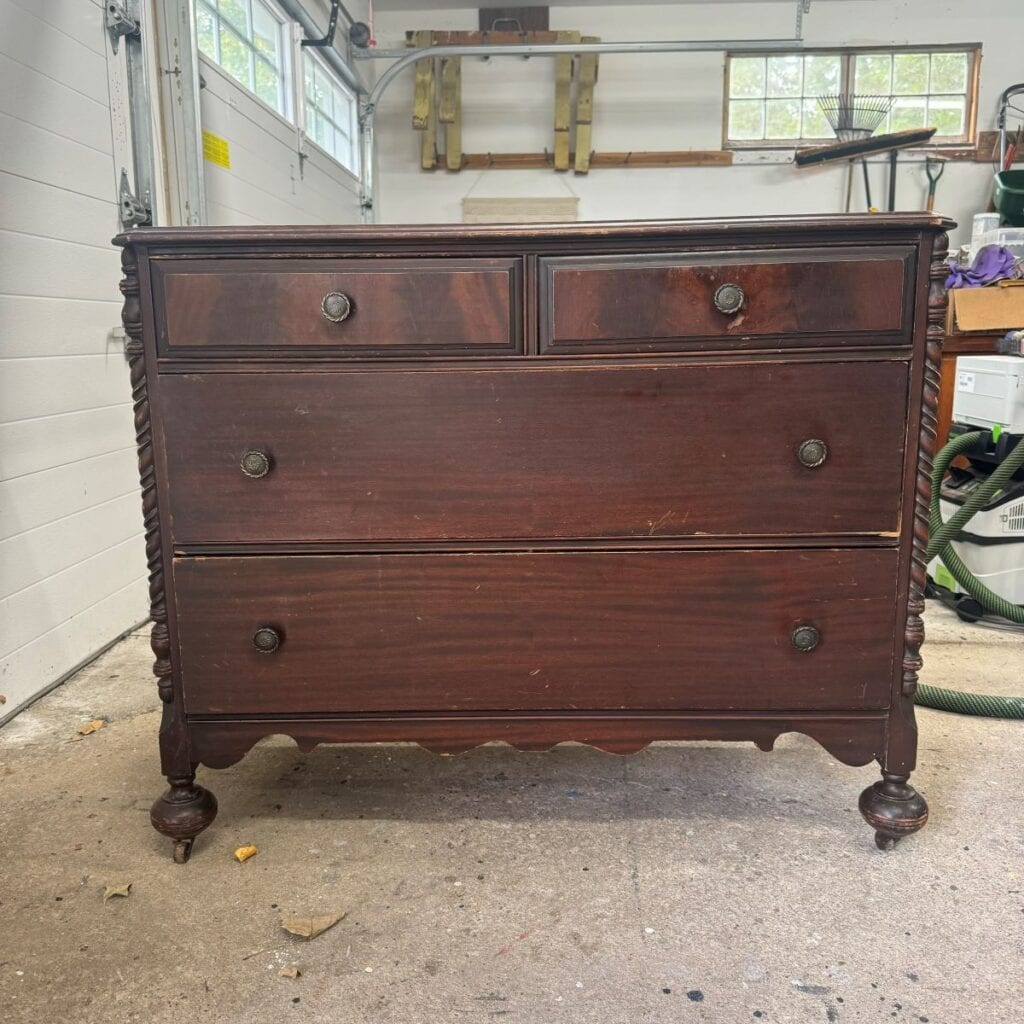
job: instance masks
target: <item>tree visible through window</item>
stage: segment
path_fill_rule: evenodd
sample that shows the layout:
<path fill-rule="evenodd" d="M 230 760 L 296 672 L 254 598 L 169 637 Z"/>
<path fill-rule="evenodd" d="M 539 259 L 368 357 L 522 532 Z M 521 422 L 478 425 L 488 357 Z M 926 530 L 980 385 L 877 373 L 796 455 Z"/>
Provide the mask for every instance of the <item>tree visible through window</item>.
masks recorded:
<path fill-rule="evenodd" d="M 286 87 L 285 52 L 283 44 L 283 22 L 269 5 L 260 0 L 198 0 L 196 7 L 196 20 L 198 47 L 201 52 L 278 113 L 288 116 L 288 93 Z"/>
<path fill-rule="evenodd" d="M 831 50 L 796 53 L 740 53 L 727 55 L 725 145 L 735 147 L 793 145 L 805 140 L 828 141 L 835 137 L 816 100 L 819 95 L 843 92 L 894 97 L 891 113 L 878 129 L 879 133 L 935 126 L 934 143 L 971 142 L 978 48 L 964 46 L 958 48 Z"/>
<path fill-rule="evenodd" d="M 305 123 L 307 136 L 354 174 L 358 166 L 356 147 L 357 128 L 356 100 L 327 69 L 318 59 L 307 54 L 305 58 L 304 71 Z"/>

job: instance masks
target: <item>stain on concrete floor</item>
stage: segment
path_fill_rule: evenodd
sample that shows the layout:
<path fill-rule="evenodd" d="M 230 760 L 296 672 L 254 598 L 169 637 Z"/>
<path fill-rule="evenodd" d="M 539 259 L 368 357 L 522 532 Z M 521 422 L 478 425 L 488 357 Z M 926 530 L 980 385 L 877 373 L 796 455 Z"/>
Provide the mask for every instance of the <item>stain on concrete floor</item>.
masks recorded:
<path fill-rule="evenodd" d="M 920 767 L 913 780 L 931 803 L 932 822 L 890 854 L 879 853 L 856 809 L 857 796 L 877 771 L 840 766 L 808 738 L 787 735 L 770 755 L 744 744 L 659 744 L 627 759 L 568 744 L 548 754 L 520 754 L 498 744 L 446 759 L 410 746 L 322 747 L 304 756 L 286 738 L 269 739 L 231 770 L 200 772 L 220 799 L 220 815 L 183 868 L 170 862 L 170 845 L 148 826 L 148 806 L 163 785 L 156 758 L 157 703 L 146 635 L 135 634 L 0 731 L 0 1017 L 6 1024 L 326 1021 L 437 1022 L 891 1022 L 994 1024 L 1019 1020 L 1024 959 L 1024 725 L 920 711 Z M 942 608 L 929 608 L 925 682 L 1008 694 L 1024 689 L 1024 638 L 961 624 Z M 278 927 L 281 913 L 342 913 L 346 919 L 310 943 L 291 938 Z M 102 716 L 110 723 L 91 736 L 75 738 L 77 725 Z M 131 881 L 131 896 L 101 901 L 105 886 Z M 231 852 L 251 841 L 259 855 L 240 865 Z M 280 969 L 297 964 L 302 976 L 284 979 Z"/>

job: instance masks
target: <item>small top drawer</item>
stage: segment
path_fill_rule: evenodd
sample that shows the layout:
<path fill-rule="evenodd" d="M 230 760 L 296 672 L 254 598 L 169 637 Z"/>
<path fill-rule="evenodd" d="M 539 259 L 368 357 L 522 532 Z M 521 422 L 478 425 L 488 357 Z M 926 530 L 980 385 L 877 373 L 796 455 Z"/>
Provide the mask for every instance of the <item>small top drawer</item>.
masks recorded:
<path fill-rule="evenodd" d="M 766 347 L 767 339 L 777 339 L 767 347 L 820 344 L 826 336 L 864 334 L 863 344 L 885 344 L 910 339 L 914 248 L 909 246 L 864 247 L 553 258 L 541 260 L 541 345 L 543 353 L 614 352 Z"/>
<path fill-rule="evenodd" d="M 519 260 L 403 259 L 174 259 L 153 261 L 153 285 L 159 355 L 189 358 L 212 356 L 292 357 L 304 350 L 325 356 L 502 355 L 521 351 L 521 270 Z"/>

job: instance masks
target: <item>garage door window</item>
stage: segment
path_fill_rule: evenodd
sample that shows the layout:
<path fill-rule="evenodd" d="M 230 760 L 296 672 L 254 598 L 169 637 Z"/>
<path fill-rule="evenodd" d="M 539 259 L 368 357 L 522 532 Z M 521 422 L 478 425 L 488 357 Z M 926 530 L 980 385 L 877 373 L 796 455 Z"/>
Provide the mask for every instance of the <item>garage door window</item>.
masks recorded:
<path fill-rule="evenodd" d="M 357 131 L 356 99 L 318 58 L 306 53 L 304 68 L 305 127 L 308 137 L 350 171 L 357 174 L 358 161 L 356 145 Z"/>
<path fill-rule="evenodd" d="M 287 87 L 284 38 L 285 20 L 266 0 L 198 0 L 196 10 L 198 46 L 202 53 L 279 114 L 288 116 L 289 97 Z"/>

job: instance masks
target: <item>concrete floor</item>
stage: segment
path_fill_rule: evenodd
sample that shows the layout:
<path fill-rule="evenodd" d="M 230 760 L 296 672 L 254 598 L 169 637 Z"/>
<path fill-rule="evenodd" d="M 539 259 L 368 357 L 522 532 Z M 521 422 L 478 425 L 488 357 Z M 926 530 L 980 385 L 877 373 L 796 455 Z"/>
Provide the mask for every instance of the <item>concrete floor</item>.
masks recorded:
<path fill-rule="evenodd" d="M 626 759 L 571 745 L 538 756 L 491 745 L 457 758 L 439 758 L 413 746 L 324 747 L 305 757 L 286 739 L 267 740 L 230 771 L 200 771 L 220 799 L 220 815 L 184 868 L 170 862 L 170 845 L 150 829 L 147 807 L 163 786 L 156 761 L 157 704 L 145 634 L 131 637 L 0 731 L 0 1020 L 7 1022 L 333 1022 L 598 1021 L 924 1022 L 958 1024 L 1020 1022 L 1024 995 L 1024 725 L 921 711 L 921 766 L 914 779 L 932 807 L 930 826 L 888 855 L 878 852 L 856 809 L 857 796 L 877 770 L 842 767 L 806 737 L 785 736 L 771 755 L 746 745 L 661 744 Z M 961 624 L 943 609 L 931 607 L 924 681 L 1007 694 L 1024 689 L 1024 637 Z M 291 938 L 278 927 L 281 912 L 347 913 L 343 922 L 310 943 Z M 102 902 L 104 886 L 131 881 L 131 896 Z M 238 865 L 231 851 L 247 841 L 259 846 L 257 857 Z M 92 736 L 76 737 L 78 725 L 101 716 L 110 723 Z M 278 973 L 292 963 L 303 969 L 297 980 Z"/>

